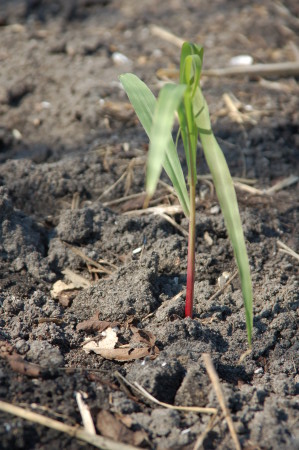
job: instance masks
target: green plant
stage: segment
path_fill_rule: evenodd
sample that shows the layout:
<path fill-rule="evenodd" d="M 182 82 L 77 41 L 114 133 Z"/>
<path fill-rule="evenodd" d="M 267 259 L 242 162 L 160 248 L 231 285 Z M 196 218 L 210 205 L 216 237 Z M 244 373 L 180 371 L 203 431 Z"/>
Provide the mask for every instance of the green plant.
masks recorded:
<path fill-rule="evenodd" d="M 232 244 L 238 267 L 240 276 L 245 309 L 246 322 L 249 346 L 251 345 L 253 321 L 252 302 L 252 289 L 249 265 L 236 196 L 231 176 L 223 154 L 215 138 L 211 128 L 208 107 L 199 84 L 203 60 L 203 48 L 188 42 L 184 42 L 181 51 L 179 84 L 165 84 L 161 89 L 157 100 L 149 88 L 139 78 L 132 74 L 124 74 L 120 76 L 120 80 L 150 141 L 147 165 L 146 189 L 149 200 L 154 193 L 163 167 L 171 180 L 185 214 L 189 219 L 188 257 L 185 315 L 192 317 L 193 313 L 194 280 L 195 266 L 195 192 L 197 179 L 196 160 L 198 137 L 200 138 L 207 163 L 210 169 L 230 240 Z M 184 146 L 188 170 L 189 195 L 178 156 L 176 146 L 180 135 Z M 179 123 L 179 131 L 175 144 L 171 135 L 175 114 L 177 112 Z"/>

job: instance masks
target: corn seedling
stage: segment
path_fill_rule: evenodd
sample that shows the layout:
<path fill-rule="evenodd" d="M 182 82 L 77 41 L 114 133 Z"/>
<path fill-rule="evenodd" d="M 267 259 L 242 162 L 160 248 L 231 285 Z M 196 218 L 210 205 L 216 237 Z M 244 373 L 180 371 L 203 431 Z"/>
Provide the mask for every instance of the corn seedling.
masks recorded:
<path fill-rule="evenodd" d="M 213 134 L 210 121 L 208 107 L 199 84 L 203 60 L 203 48 L 186 41 L 181 48 L 180 71 L 179 84 L 166 83 L 162 88 L 157 99 L 146 85 L 136 75 L 128 73 L 121 75 L 120 80 L 150 141 L 147 165 L 146 188 L 148 199 L 153 196 L 163 167 L 170 179 L 173 185 L 184 212 L 189 221 L 187 276 L 185 316 L 192 318 L 193 312 L 194 283 L 195 271 L 195 200 L 197 176 L 196 162 L 198 137 L 200 138 L 207 163 L 210 169 L 230 240 L 235 254 L 241 281 L 249 346 L 251 345 L 253 321 L 252 302 L 252 290 L 250 270 L 235 190 L 225 158 Z M 177 152 L 177 143 L 181 135 L 184 147 L 188 170 L 188 190 Z M 177 113 L 179 124 L 178 136 L 175 143 L 171 133 L 174 122 L 175 113 Z"/>

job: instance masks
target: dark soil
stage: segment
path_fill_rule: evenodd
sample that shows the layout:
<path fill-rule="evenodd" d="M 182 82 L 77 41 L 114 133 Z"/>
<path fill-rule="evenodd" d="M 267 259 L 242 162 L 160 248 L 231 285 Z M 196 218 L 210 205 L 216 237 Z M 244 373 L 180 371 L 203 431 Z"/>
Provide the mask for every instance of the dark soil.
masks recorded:
<path fill-rule="evenodd" d="M 217 297 L 211 297 L 218 289 L 218 279 L 224 272 L 235 273 L 233 254 L 210 182 L 202 178 L 198 184 L 195 319 L 183 318 L 185 289 L 187 236 L 159 215 L 141 215 L 148 140 L 129 106 L 117 77 L 124 72 L 135 72 L 157 93 L 161 84 L 157 70 L 178 68 L 180 48 L 153 33 L 152 25 L 160 26 L 180 37 L 205 46 L 205 69 L 227 66 L 232 57 L 242 54 L 251 55 L 256 63 L 288 62 L 298 58 L 298 1 L 213 1 L 99 1 L 2 0 L 0 4 L 0 267 L 0 399 L 72 425 L 83 425 L 74 393 L 82 391 L 99 433 L 149 449 L 193 449 L 196 440 L 207 428 L 209 416 L 163 408 L 124 388 L 117 371 L 131 383 L 136 381 L 159 400 L 176 405 L 218 407 L 218 402 L 200 355 L 211 353 L 243 449 L 299 449 L 299 387 L 298 366 L 298 259 L 279 251 L 279 240 L 298 253 L 298 185 L 293 184 L 268 196 L 237 191 L 252 273 L 254 289 L 254 320 L 253 351 L 240 364 L 239 359 L 248 347 L 242 298 L 238 277 Z M 233 176 L 254 180 L 254 188 L 264 190 L 298 172 L 298 87 L 295 78 L 285 77 L 264 79 L 244 77 L 203 78 L 203 89 L 210 107 L 213 128 L 227 158 Z M 117 321 L 125 339 L 133 329 L 153 333 L 160 355 L 152 360 L 150 356 L 130 362 L 117 362 L 82 350 L 83 339 L 95 335 L 77 326 L 97 313 L 100 320 Z M 88 449 L 94 447 L 66 435 L 0 411 L 0 449 Z M 202 449 L 231 449 L 234 445 L 223 417 L 205 437 Z M 80 286 L 55 298 L 50 294 L 56 280 L 70 281 L 67 270 L 81 276 Z M 151 205 L 177 203 L 162 184 Z M 238 99 L 241 105 L 238 117 L 230 114 L 223 95 Z M 197 162 L 201 176 L 208 173 L 201 151 Z M 117 438 L 116 425 L 125 422 L 125 439 Z M 179 213 L 173 219 L 186 230 L 188 221 Z M 108 414 L 110 431 L 102 425 L 103 410 Z M 118 61 L 116 51 L 128 58 Z"/>

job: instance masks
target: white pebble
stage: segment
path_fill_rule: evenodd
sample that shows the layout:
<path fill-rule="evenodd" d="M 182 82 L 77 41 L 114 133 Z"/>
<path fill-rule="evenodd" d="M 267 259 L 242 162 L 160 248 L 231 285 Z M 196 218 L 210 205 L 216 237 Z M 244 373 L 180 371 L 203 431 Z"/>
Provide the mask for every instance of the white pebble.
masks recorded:
<path fill-rule="evenodd" d="M 249 55 L 239 55 L 230 59 L 229 64 L 233 66 L 248 66 L 253 64 L 253 58 Z"/>
<path fill-rule="evenodd" d="M 162 53 L 161 49 L 154 49 L 152 53 L 153 57 L 158 58 L 163 56 L 163 51 Z"/>
<path fill-rule="evenodd" d="M 132 254 L 137 254 L 141 252 L 142 251 L 142 247 L 139 247 L 135 249 L 132 251 Z"/>
<path fill-rule="evenodd" d="M 45 109 L 49 109 L 51 107 L 51 103 L 47 101 L 42 101 L 41 104 L 42 108 Z"/>
<path fill-rule="evenodd" d="M 112 55 L 112 59 L 115 64 L 118 65 L 130 64 L 131 62 L 129 58 L 123 54 L 119 52 L 114 52 Z"/>
<path fill-rule="evenodd" d="M 210 212 L 211 214 L 216 215 L 220 213 L 220 209 L 219 205 L 214 205 L 216 206 L 211 207 Z"/>
<path fill-rule="evenodd" d="M 12 134 L 15 140 L 16 139 L 18 141 L 22 140 L 22 135 L 19 130 L 15 129 L 13 129 L 12 132 Z"/>

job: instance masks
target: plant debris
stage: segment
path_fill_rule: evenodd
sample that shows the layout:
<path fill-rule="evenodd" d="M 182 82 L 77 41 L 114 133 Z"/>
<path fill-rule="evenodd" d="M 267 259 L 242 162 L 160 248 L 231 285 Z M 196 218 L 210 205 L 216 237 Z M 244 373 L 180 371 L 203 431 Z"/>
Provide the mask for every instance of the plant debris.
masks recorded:
<path fill-rule="evenodd" d="M 84 331 L 88 333 L 100 332 L 100 333 L 104 331 L 108 328 L 114 328 L 119 326 L 119 322 L 115 322 L 103 321 L 99 320 L 99 312 L 97 312 L 89 319 L 79 323 L 77 326 L 77 331 Z"/>
<path fill-rule="evenodd" d="M 155 344 L 156 340 L 155 336 L 151 333 L 145 330 L 136 328 L 135 326 L 127 322 L 126 326 L 119 326 L 118 322 L 111 323 L 97 320 L 98 312 L 93 318 L 82 323 L 78 326 L 80 330 L 95 331 L 101 330 L 94 339 L 86 339 L 82 346 L 84 351 L 87 353 L 93 352 L 103 357 L 103 358 L 122 362 L 135 360 L 147 357 L 152 360 L 156 358 L 159 354 L 159 349 Z M 130 333 L 129 338 L 127 336 L 128 329 Z"/>
<path fill-rule="evenodd" d="M 115 440 L 121 442 L 137 446 L 141 446 L 147 442 L 148 440 L 147 434 L 143 430 L 133 431 L 124 422 L 128 423 L 125 417 L 120 417 L 118 418 L 113 414 L 105 410 L 101 410 L 97 415 L 96 427 L 100 433 L 104 436 Z"/>
<path fill-rule="evenodd" d="M 18 354 L 8 342 L 0 342 L 0 357 L 6 359 L 10 366 L 12 370 L 19 373 L 33 378 L 37 378 L 41 376 L 42 369 L 39 365 L 31 363 L 25 360 L 22 356 Z"/>

